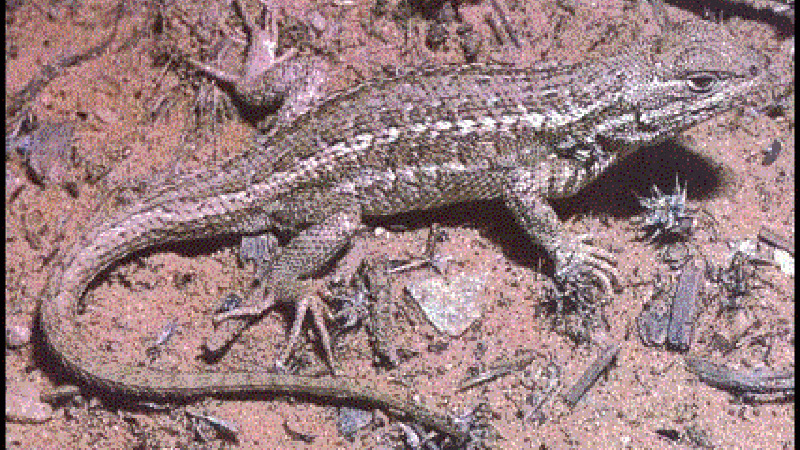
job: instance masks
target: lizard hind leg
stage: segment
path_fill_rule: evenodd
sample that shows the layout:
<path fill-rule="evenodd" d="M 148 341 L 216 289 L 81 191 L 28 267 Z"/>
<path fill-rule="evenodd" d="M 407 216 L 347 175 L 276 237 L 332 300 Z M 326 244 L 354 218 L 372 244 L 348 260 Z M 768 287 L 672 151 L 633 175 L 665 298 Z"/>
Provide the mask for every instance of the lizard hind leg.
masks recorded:
<path fill-rule="evenodd" d="M 278 369 L 285 369 L 286 362 L 298 345 L 305 318 L 309 310 L 318 332 L 328 366 L 335 373 L 330 335 L 324 321 L 333 317 L 314 287 L 314 277 L 346 248 L 360 224 L 360 212 L 355 208 L 344 208 L 298 234 L 288 243 L 263 276 L 260 287 L 251 293 L 259 293 L 266 289 L 263 302 L 254 305 L 252 294 L 247 304 L 255 306 L 241 307 L 217 316 L 217 321 L 246 316 L 261 316 L 278 303 L 294 304 L 295 316 L 287 344 L 276 362 Z M 337 205 L 346 204 L 343 200 L 331 203 Z"/>

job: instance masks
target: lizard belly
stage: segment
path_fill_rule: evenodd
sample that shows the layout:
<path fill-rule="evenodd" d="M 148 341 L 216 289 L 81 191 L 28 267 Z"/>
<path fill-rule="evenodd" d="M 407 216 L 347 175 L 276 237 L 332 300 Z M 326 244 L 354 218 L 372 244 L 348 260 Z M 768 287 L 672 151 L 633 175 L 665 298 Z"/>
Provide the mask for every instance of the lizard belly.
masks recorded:
<path fill-rule="evenodd" d="M 430 209 L 467 201 L 495 199 L 501 195 L 498 181 L 499 172 L 495 169 L 457 164 L 408 167 L 391 171 L 364 170 L 337 184 L 336 192 L 356 198 L 364 215 L 369 216 L 389 215 L 418 210 Z"/>

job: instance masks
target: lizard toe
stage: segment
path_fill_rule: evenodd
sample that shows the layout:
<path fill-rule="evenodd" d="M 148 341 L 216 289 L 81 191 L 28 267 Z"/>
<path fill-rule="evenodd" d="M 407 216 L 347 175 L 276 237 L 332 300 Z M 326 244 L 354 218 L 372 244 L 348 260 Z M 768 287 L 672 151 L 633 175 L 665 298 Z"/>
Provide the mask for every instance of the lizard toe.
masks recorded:
<path fill-rule="evenodd" d="M 588 276 L 596 280 L 604 292 L 621 292 L 621 276 L 616 267 L 616 259 L 614 255 L 604 249 L 577 241 L 562 250 L 556 250 L 556 277 L 568 283 L 575 279 Z"/>
<path fill-rule="evenodd" d="M 590 271 L 595 278 L 600 282 L 604 292 L 621 292 L 622 289 L 620 281 L 621 277 L 616 267 L 605 260 L 594 258 L 588 258 L 585 263 L 591 267 Z"/>
<path fill-rule="evenodd" d="M 253 305 L 254 298 L 260 290 L 257 289 L 250 292 L 245 303 L 251 305 L 238 307 L 221 313 L 215 314 L 212 320 L 215 327 L 214 332 L 208 336 L 203 344 L 203 351 L 206 357 L 210 359 L 218 359 L 226 350 L 241 334 L 245 329 L 257 320 L 276 303 L 275 295 L 270 292 L 265 295 L 263 299 L 257 304 Z"/>
<path fill-rule="evenodd" d="M 302 326 L 305 321 L 306 314 L 310 311 L 312 319 L 319 334 L 324 353 L 325 361 L 334 376 L 335 374 L 335 366 L 333 360 L 333 356 L 330 333 L 328 331 L 325 321 L 331 319 L 331 314 L 328 308 L 317 294 L 308 294 L 300 295 L 295 301 L 295 316 L 290 333 L 289 340 L 278 358 L 275 364 L 277 368 L 285 368 L 287 362 L 299 343 Z M 310 289 L 301 289 L 301 291 L 310 292 Z"/>

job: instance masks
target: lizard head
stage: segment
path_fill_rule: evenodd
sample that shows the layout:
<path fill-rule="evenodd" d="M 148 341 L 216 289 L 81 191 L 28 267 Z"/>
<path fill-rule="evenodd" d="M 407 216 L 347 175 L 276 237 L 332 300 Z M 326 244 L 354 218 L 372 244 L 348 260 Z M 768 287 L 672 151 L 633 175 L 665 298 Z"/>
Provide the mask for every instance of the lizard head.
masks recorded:
<path fill-rule="evenodd" d="M 633 128 L 622 131 L 627 134 L 616 138 L 634 146 L 638 144 L 662 142 L 695 125 L 728 110 L 743 106 L 757 91 L 767 88 L 772 77 L 769 71 L 770 59 L 756 50 L 749 48 L 729 33 L 723 26 L 709 22 L 700 21 L 680 24 L 657 38 L 634 49 L 633 53 L 623 56 L 628 58 L 630 79 L 622 95 L 623 103 L 633 110 L 634 117 Z"/>

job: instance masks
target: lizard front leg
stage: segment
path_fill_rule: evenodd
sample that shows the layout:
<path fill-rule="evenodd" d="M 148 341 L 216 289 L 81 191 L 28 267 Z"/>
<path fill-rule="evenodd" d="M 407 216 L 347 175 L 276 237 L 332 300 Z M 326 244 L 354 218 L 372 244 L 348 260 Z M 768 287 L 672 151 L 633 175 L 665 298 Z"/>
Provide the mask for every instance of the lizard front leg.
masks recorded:
<path fill-rule="evenodd" d="M 295 317 L 287 344 L 276 361 L 276 366 L 282 369 L 298 343 L 306 314 L 310 310 L 312 318 L 319 333 L 326 361 L 331 371 L 335 372 L 330 336 L 324 320 L 331 315 L 314 288 L 312 278 L 349 244 L 350 240 L 357 230 L 361 220 L 360 212 L 352 208 L 332 215 L 320 223 L 313 225 L 296 236 L 282 250 L 260 281 L 259 288 L 251 291 L 247 302 L 249 306 L 238 308 L 215 317 L 215 322 L 236 318 L 261 316 L 278 303 L 292 303 L 295 307 Z M 227 344 L 216 334 L 206 344 L 207 350 L 213 351 Z M 241 322 L 243 328 L 250 322 Z"/>
<path fill-rule="evenodd" d="M 606 292 L 618 291 L 620 276 L 615 266 L 615 257 L 606 251 L 584 243 L 580 240 L 565 233 L 555 212 L 545 199 L 545 195 L 551 183 L 550 177 L 543 176 L 548 173 L 540 168 L 521 167 L 502 173 L 500 181 L 501 189 L 505 204 L 511 211 L 528 236 L 535 242 L 542 245 L 555 262 L 555 276 L 562 279 L 572 273 L 587 273 L 596 278 Z"/>

